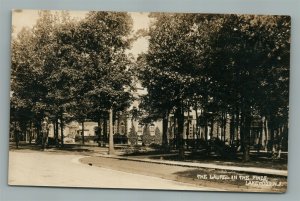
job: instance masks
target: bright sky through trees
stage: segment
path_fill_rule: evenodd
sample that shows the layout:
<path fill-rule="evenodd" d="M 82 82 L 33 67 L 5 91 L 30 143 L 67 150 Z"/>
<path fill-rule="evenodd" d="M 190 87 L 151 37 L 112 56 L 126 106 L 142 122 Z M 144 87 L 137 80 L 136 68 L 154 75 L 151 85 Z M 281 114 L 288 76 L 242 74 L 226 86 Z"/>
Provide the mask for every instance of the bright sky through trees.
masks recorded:
<path fill-rule="evenodd" d="M 32 28 L 36 23 L 39 17 L 38 12 L 40 11 L 36 10 L 16 10 L 12 11 L 12 25 L 14 30 L 13 35 L 14 36 L 20 32 L 24 27 Z M 150 23 L 150 19 L 148 16 L 149 13 L 143 12 L 129 12 L 129 13 L 133 20 L 133 33 L 140 29 L 146 29 L 148 28 Z M 146 38 L 142 37 L 133 42 L 131 50 L 128 52 L 131 53 L 136 57 L 139 53 L 144 52 L 148 49 L 148 42 Z M 84 18 L 88 11 L 68 11 L 71 17 L 72 18 L 80 20 L 80 19 Z M 55 12 L 61 12 L 59 11 L 52 11 Z"/>

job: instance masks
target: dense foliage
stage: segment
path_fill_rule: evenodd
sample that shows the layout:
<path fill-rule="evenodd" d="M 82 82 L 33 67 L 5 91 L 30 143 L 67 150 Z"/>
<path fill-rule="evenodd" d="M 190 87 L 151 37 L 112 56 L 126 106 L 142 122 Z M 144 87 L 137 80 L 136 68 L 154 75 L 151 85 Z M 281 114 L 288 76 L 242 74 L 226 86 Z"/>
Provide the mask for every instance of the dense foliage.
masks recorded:
<path fill-rule="evenodd" d="M 129 14 L 117 12 L 90 12 L 81 20 L 73 20 L 67 12 L 55 13 L 48 11 L 42 11 L 36 25 L 31 29 L 24 29 L 12 40 L 11 115 L 11 120 L 15 133 L 31 131 L 34 126 L 40 134 L 42 119 L 47 115 L 54 124 L 57 139 L 59 126 L 63 137 L 63 124 L 74 119 L 82 124 L 82 133 L 84 133 L 84 120 L 89 119 L 103 124 L 103 132 L 107 132 L 107 122 L 110 115 L 113 120 L 119 111 L 123 111 L 131 105 L 133 98 L 130 92 L 133 84 L 139 83 L 147 90 L 147 94 L 142 97 L 138 108 L 134 107 L 128 114 L 131 115 L 132 125 L 128 138 L 131 144 L 137 144 L 138 139 L 132 122 L 138 120 L 145 125 L 143 139 L 144 144 L 159 143 L 168 149 L 171 135 L 175 146 L 179 151 L 179 157 L 183 159 L 186 144 L 183 137 L 189 133 L 184 128 L 189 126 L 190 120 L 185 117 L 192 112 L 196 112 L 196 124 L 193 128 L 194 135 L 209 145 L 209 136 L 213 136 L 215 125 L 221 129 L 221 139 L 225 145 L 225 134 L 230 134 L 229 144 L 242 147 L 244 161 L 249 160 L 250 140 L 255 124 L 262 124 L 254 128 L 260 128 L 258 144 L 262 144 L 263 136 L 267 136 L 265 144 L 273 150 L 277 147 L 281 147 L 284 139 L 287 143 L 288 124 L 290 29 L 290 18 L 286 16 L 230 15 L 151 13 L 152 22 L 148 30 L 138 30 L 136 34 L 149 39 L 148 51 L 139 55 L 135 63 L 127 52 L 133 39 L 138 36 L 131 36 L 133 23 Z M 154 135 L 150 135 L 149 126 L 155 120 L 162 120 L 162 133 L 156 129 Z M 200 132 L 203 127 L 204 135 Z M 109 115 L 108 110 L 114 113 Z"/>
<path fill-rule="evenodd" d="M 132 64 L 125 51 L 130 47 L 129 33 L 131 33 L 132 19 L 127 13 L 109 12 L 89 12 L 84 19 L 78 20 L 71 19 L 68 12 L 55 13 L 48 11 L 41 11 L 36 25 L 31 29 L 24 29 L 12 40 L 12 82 L 11 113 L 12 121 L 25 123 L 36 122 L 38 131 L 43 117 L 48 116 L 55 124 L 56 138 L 58 138 L 58 123 L 63 131 L 63 123 L 72 120 L 82 122 L 82 133 L 84 133 L 84 122 L 86 118 L 94 119 L 107 118 L 108 109 L 114 108 L 114 112 L 122 110 L 130 104 L 131 98 L 128 88 L 131 83 L 131 74 L 128 67 Z"/>
<path fill-rule="evenodd" d="M 249 141 L 252 123 L 258 118 L 264 119 L 266 130 L 271 132 L 271 144 L 274 143 L 274 136 L 275 130 L 279 139 L 287 135 L 288 117 L 289 52 L 290 40 L 290 18 L 286 16 L 223 15 L 183 14 L 165 14 L 158 13 L 149 15 L 154 19 L 149 31 L 149 51 L 139 58 L 138 74 L 143 86 L 147 88 L 148 94 L 143 99 L 146 104 L 144 109 L 163 119 L 168 119 L 168 115 L 172 112 L 177 122 L 177 142 L 180 157 L 183 159 L 184 113 L 192 110 L 201 111 L 197 116 L 197 123 L 206 126 L 204 139 L 208 140 L 208 125 L 213 129 L 215 121 L 222 127 L 222 131 L 226 133 L 226 125 L 230 118 L 232 142 L 238 135 L 244 154 L 244 160 L 249 160 Z M 167 125 L 163 131 L 163 135 L 167 136 Z"/>

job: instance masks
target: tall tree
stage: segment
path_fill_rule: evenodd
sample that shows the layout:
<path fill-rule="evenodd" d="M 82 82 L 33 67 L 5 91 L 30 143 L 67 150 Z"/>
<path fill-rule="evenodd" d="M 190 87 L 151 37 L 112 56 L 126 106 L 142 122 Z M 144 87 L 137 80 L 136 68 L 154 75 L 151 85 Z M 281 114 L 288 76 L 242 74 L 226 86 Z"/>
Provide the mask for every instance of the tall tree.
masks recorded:
<path fill-rule="evenodd" d="M 81 102 L 80 110 L 85 110 L 82 114 L 88 115 L 90 113 L 98 113 L 100 118 L 102 112 L 112 111 L 114 112 L 122 110 L 129 106 L 131 99 L 131 95 L 127 89 L 131 84 L 131 74 L 130 69 L 131 61 L 125 51 L 130 47 L 130 41 L 129 34 L 131 33 L 132 23 L 132 19 L 127 13 L 109 12 L 89 12 L 86 18 L 82 20 L 79 24 L 75 34 L 76 42 L 74 46 L 81 56 L 81 76 L 75 85 L 77 98 L 78 98 L 77 103 Z M 111 137 L 114 133 L 109 133 Z M 111 149 L 113 145 L 110 142 Z M 113 127 L 111 123 L 109 127 Z"/>
<path fill-rule="evenodd" d="M 212 44 L 211 55 L 212 60 L 208 66 L 208 72 L 212 80 L 210 87 L 213 92 L 213 98 L 217 100 L 222 104 L 224 109 L 234 116 L 238 119 L 241 132 L 241 142 L 244 154 L 243 160 L 249 161 L 249 148 L 251 126 L 256 117 L 257 111 L 263 111 L 268 110 L 269 105 L 277 105 L 275 99 L 278 94 L 270 94 L 271 86 L 275 86 L 280 85 L 286 89 L 287 84 L 283 84 L 283 79 L 286 83 L 288 79 L 288 60 L 287 55 L 289 51 L 289 18 L 276 16 L 231 15 L 225 15 L 223 25 L 219 32 L 214 36 L 215 40 Z M 280 42 L 274 38 L 274 35 L 281 35 L 282 33 L 286 37 Z M 277 49 L 285 54 L 273 56 L 273 51 L 278 52 Z M 279 61 L 282 56 L 285 63 L 284 65 Z M 273 100 L 266 98 L 267 93 Z M 286 94 L 282 99 L 288 100 Z M 283 107 L 287 109 L 287 101 Z M 275 120 L 277 116 L 273 115 L 272 119 Z M 275 79 L 268 79 L 271 77 L 278 77 Z M 286 90 L 280 91 L 285 94 Z M 269 101 L 267 105 L 265 100 Z M 270 85 L 270 88 L 265 87 Z"/>

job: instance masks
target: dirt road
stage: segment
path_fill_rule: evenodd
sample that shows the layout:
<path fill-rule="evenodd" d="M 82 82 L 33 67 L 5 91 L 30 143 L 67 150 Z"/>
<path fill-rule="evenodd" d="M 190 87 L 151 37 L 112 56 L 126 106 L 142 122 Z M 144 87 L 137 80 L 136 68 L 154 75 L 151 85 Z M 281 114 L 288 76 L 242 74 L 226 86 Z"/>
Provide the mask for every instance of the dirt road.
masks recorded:
<path fill-rule="evenodd" d="M 131 188 L 135 189 L 139 188 L 148 189 L 163 189 L 186 190 L 201 190 L 208 191 L 215 190 L 217 189 L 191 185 L 166 179 L 143 175 L 136 174 L 90 165 L 80 163 L 79 160 L 86 156 L 80 155 L 64 154 L 50 153 L 52 152 L 32 151 L 24 152 L 16 151 L 12 151 L 8 154 L 10 158 L 9 163 L 9 184 L 12 185 L 48 186 L 69 187 L 80 187 L 103 188 Z"/>

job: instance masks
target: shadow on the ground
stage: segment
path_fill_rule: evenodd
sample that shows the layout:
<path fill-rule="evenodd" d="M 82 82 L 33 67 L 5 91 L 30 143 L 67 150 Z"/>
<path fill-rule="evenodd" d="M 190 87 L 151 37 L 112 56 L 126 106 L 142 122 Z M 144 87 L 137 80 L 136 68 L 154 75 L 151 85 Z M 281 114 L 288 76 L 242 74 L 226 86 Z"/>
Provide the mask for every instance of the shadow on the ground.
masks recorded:
<path fill-rule="evenodd" d="M 64 144 L 63 147 L 59 146 L 58 147 L 54 146 L 47 146 L 44 150 L 41 145 L 32 144 L 22 143 L 23 144 L 19 144 L 18 149 L 15 144 L 10 144 L 10 150 L 28 150 L 35 151 L 50 150 L 53 152 L 59 152 L 63 151 L 72 152 L 84 152 L 86 153 L 91 152 L 89 153 L 94 152 L 93 150 L 88 147 L 92 145 L 87 145 L 71 144 Z"/>
<path fill-rule="evenodd" d="M 210 152 L 209 156 L 205 150 L 187 150 L 185 153 L 185 160 L 183 160 L 187 162 L 202 163 L 206 163 L 219 165 L 223 165 L 245 167 L 254 167 L 267 168 L 281 170 L 287 170 L 287 153 L 283 153 L 280 159 L 276 159 L 272 158 L 271 154 L 266 152 L 250 152 L 250 162 L 243 162 L 242 157 L 242 153 L 237 153 L 235 158 L 227 158 L 219 154 L 211 153 Z M 182 161 L 178 156 L 178 150 L 170 150 L 166 151 L 161 149 L 149 148 L 145 147 L 131 148 L 127 146 L 123 145 L 116 145 L 115 149 L 118 155 L 121 155 L 126 157 L 141 158 L 159 160 Z M 86 155 L 91 155 L 94 153 L 106 152 L 108 147 L 100 147 L 96 144 L 64 144 L 64 147 L 59 147 L 51 146 L 45 149 L 52 152 L 61 153 L 78 153 Z M 15 144 L 11 143 L 10 146 L 10 150 L 21 150 L 40 151 L 44 149 L 39 145 L 25 143 L 21 143 L 18 149 L 16 148 Z"/>
<path fill-rule="evenodd" d="M 210 155 L 195 153 L 190 153 L 185 156 L 185 161 L 196 162 L 211 163 L 223 165 L 231 165 L 245 167 L 260 167 L 276 169 L 281 170 L 286 170 L 287 168 L 287 159 L 286 155 L 279 159 L 274 159 L 267 153 L 251 153 L 250 158 L 252 159 L 251 160 L 247 162 L 243 162 L 241 153 L 237 154 L 237 155 L 236 159 L 228 159 L 218 155 Z M 172 155 L 174 156 L 164 156 L 165 161 L 166 160 L 179 160 L 178 156 L 176 155 Z M 161 157 L 157 157 L 153 156 L 152 159 L 157 159 Z"/>
<path fill-rule="evenodd" d="M 250 161 L 244 162 L 242 158 L 242 153 L 237 153 L 235 158 L 227 158 L 223 156 L 216 154 L 208 154 L 204 151 L 188 151 L 185 153 L 185 157 L 184 161 L 188 162 L 203 163 L 207 163 L 223 165 L 228 165 L 244 167 L 257 167 L 274 169 L 281 170 L 287 170 L 287 154 L 282 154 L 281 159 L 276 159 L 272 158 L 271 154 L 266 152 L 250 152 Z M 151 151 L 146 151 L 127 154 L 123 156 L 141 158 L 145 158 L 159 160 L 182 161 L 179 157 L 177 151 L 170 151 L 166 152 L 157 150 L 149 150 Z"/>

